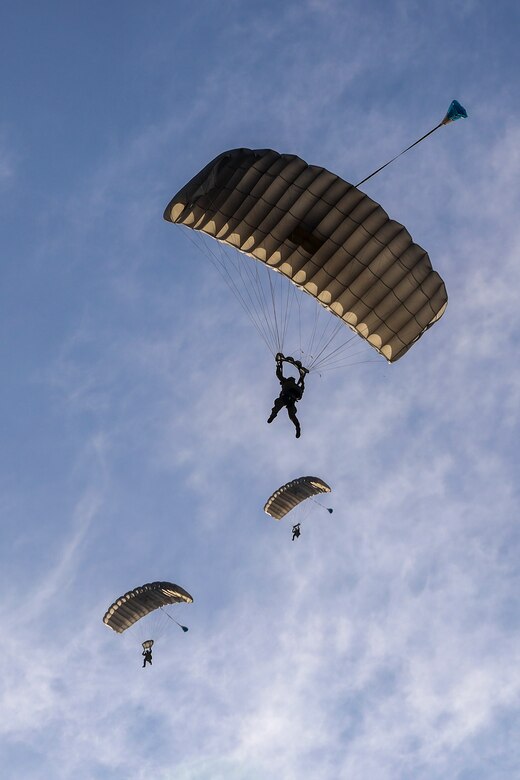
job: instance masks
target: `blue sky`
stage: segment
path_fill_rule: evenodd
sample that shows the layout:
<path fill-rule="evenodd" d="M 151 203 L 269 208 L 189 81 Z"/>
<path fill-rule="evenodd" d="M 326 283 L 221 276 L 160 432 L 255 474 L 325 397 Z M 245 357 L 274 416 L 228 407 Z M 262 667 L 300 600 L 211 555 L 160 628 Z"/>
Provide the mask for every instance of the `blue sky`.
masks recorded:
<path fill-rule="evenodd" d="M 3 4 L 0 55 L 1 340 L 0 561 L 2 644 L 0 764 L 7 780 L 351 780 L 508 780 L 520 773 L 520 693 L 518 477 L 519 190 L 518 11 L 517 3 L 305 0 L 282 2 L 115 2 Z M 450 304 L 442 320 L 395 366 L 380 361 L 310 380 L 299 411 L 304 436 L 297 442 L 284 414 L 270 427 L 265 422 L 277 389 L 272 359 L 211 265 L 198 255 L 181 228 L 162 221 L 163 210 L 174 193 L 220 151 L 236 147 L 275 148 L 357 181 L 439 122 L 453 97 L 467 108 L 470 119 L 447 126 L 363 187 L 425 247 L 447 286 Z M 194 595 L 194 603 L 177 612 L 190 631 L 169 630 L 157 644 L 153 669 L 140 670 L 139 639 L 107 630 L 101 619 L 111 600 L 138 584 L 158 579 L 175 581 Z M 279 484 L 310 472 L 331 484 L 334 513 L 312 512 L 297 543 L 291 544 L 289 523 L 276 523 L 262 513 L 264 501 Z"/>

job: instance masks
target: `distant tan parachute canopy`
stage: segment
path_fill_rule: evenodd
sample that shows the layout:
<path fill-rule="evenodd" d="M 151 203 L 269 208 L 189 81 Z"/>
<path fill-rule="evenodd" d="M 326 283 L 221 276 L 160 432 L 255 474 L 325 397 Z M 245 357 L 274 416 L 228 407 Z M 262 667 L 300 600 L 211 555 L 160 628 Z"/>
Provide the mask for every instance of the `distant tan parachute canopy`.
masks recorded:
<path fill-rule="evenodd" d="M 176 194 L 164 212 L 165 219 L 205 233 L 236 248 L 284 275 L 354 330 L 390 362 L 398 360 L 422 334 L 441 317 L 447 307 L 447 294 L 443 280 L 432 268 L 428 254 L 414 242 L 404 226 L 390 219 L 382 207 L 357 188 L 323 168 L 309 165 L 299 157 L 270 150 L 253 150 L 242 148 L 228 151 L 218 156 Z"/>
<path fill-rule="evenodd" d="M 309 476 L 305 476 L 293 480 L 277 489 L 267 501 L 264 507 L 264 511 L 275 519 L 280 520 L 287 514 L 305 500 L 321 493 L 327 493 L 331 492 L 331 488 L 324 481 L 317 477 Z"/>
<path fill-rule="evenodd" d="M 142 618 L 154 611 L 164 606 L 182 602 L 193 603 L 193 598 L 189 593 L 179 586 L 169 582 L 154 582 L 145 584 L 128 592 L 116 600 L 109 608 L 103 618 L 104 623 L 118 633 L 122 633 Z"/>

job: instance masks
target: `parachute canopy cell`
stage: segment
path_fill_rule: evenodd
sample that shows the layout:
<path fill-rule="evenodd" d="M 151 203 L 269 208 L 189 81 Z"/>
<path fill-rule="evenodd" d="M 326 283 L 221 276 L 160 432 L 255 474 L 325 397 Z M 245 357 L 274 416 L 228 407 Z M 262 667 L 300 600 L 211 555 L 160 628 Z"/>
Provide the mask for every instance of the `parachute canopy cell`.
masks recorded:
<path fill-rule="evenodd" d="M 178 585 L 168 582 L 155 582 L 145 584 L 128 592 L 116 600 L 109 608 L 103 618 L 104 623 L 118 633 L 122 633 L 139 620 L 155 610 L 168 605 L 182 602 L 187 603 L 192 603 L 193 599 L 191 595 Z"/>
<path fill-rule="evenodd" d="M 214 159 L 174 196 L 164 213 L 165 219 L 205 233 L 278 271 L 354 330 L 390 362 L 398 360 L 426 330 L 441 317 L 447 307 L 447 294 L 443 280 L 432 268 L 428 253 L 414 242 L 404 226 L 390 219 L 382 207 L 356 187 L 323 168 L 309 165 L 299 157 L 274 151 L 239 148 L 223 153 Z"/>
<path fill-rule="evenodd" d="M 264 511 L 276 520 L 280 520 L 287 514 L 305 500 L 319 494 L 332 492 L 330 486 L 318 477 L 308 476 L 304 476 L 293 480 L 277 489 L 267 501 L 264 507 Z"/>

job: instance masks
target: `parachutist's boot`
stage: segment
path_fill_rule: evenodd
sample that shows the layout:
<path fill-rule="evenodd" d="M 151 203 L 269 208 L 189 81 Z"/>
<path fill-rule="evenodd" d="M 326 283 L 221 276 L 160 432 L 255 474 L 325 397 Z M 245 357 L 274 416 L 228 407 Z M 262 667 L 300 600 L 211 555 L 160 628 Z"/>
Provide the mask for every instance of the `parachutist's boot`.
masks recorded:
<path fill-rule="evenodd" d="M 272 411 L 267 421 L 268 424 L 272 423 L 276 416 L 276 413 L 273 411 Z"/>
<path fill-rule="evenodd" d="M 301 434 L 301 430 L 300 426 L 297 426 L 296 431 L 295 437 L 298 438 L 300 438 Z"/>

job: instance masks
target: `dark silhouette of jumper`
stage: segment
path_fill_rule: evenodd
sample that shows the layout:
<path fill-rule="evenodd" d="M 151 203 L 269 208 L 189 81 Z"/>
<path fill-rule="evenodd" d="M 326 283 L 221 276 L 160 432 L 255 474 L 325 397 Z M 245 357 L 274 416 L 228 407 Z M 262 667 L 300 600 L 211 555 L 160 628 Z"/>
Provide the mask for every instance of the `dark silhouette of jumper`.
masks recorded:
<path fill-rule="evenodd" d="M 267 421 L 269 424 L 275 419 L 281 409 L 285 406 L 289 417 L 295 426 L 297 439 L 301 434 L 301 428 L 296 413 L 296 404 L 302 397 L 305 389 L 304 380 L 305 374 L 309 372 L 301 365 L 300 361 L 296 361 L 291 358 L 286 358 L 279 352 L 276 356 L 276 375 L 281 385 L 281 391 L 277 399 L 275 399 L 271 414 Z M 299 370 L 299 379 L 297 380 L 290 376 L 284 378 L 283 371 L 283 364 L 284 360 L 294 365 Z"/>
<path fill-rule="evenodd" d="M 300 528 L 300 523 L 293 525 L 292 532 L 293 536 L 292 537 L 292 541 L 299 537 L 301 533 Z"/>
<path fill-rule="evenodd" d="M 151 649 L 145 649 L 147 650 L 143 650 L 142 654 L 144 658 L 143 665 L 142 669 L 143 668 L 145 667 L 148 662 L 151 666 L 152 664 L 152 653 Z"/>

